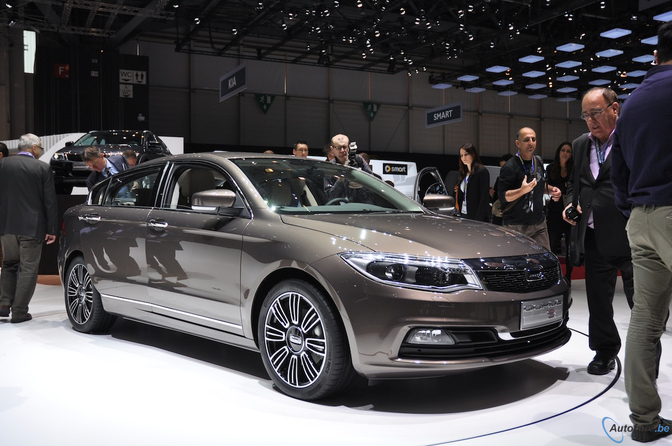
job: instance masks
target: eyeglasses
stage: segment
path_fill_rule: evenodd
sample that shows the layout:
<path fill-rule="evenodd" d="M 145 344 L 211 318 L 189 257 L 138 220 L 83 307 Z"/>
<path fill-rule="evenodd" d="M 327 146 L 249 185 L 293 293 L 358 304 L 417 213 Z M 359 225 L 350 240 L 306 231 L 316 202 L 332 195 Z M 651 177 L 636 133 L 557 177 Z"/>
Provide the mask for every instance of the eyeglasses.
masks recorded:
<path fill-rule="evenodd" d="M 35 147 L 37 147 L 40 151 L 44 151 L 43 147 L 39 146 L 40 145 L 35 145 Z"/>
<path fill-rule="evenodd" d="M 612 106 L 615 102 L 611 102 L 613 103 L 608 104 L 606 108 L 604 109 L 596 109 L 594 110 L 589 113 L 582 112 L 580 116 L 582 120 L 595 119 L 598 117 L 605 111 Z"/>

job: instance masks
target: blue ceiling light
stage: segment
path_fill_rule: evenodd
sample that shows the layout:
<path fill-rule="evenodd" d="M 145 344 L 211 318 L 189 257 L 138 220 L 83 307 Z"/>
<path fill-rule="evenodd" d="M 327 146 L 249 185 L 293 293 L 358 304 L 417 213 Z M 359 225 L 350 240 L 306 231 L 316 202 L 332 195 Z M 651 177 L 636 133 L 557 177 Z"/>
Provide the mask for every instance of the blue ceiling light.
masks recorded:
<path fill-rule="evenodd" d="M 501 91 L 503 92 L 499 92 L 498 95 L 505 96 L 512 96 L 517 94 L 517 92 L 513 91 Z"/>
<path fill-rule="evenodd" d="M 575 51 L 583 49 L 585 46 L 582 44 L 573 43 L 569 43 L 564 45 L 559 46 L 556 48 L 558 51 L 569 52 L 575 52 Z"/>
<path fill-rule="evenodd" d="M 520 62 L 527 63 L 535 63 L 544 60 L 544 57 L 535 55 L 529 55 L 518 59 Z"/>
<path fill-rule="evenodd" d="M 599 86 L 606 85 L 610 83 L 610 81 L 605 79 L 595 79 L 597 80 L 590 81 L 589 84 L 595 86 Z"/>
<path fill-rule="evenodd" d="M 465 89 L 466 92 L 473 93 L 480 93 L 486 90 L 482 87 L 473 87 L 471 88 Z"/>
<path fill-rule="evenodd" d="M 629 72 L 627 73 L 627 77 L 641 77 L 645 75 L 646 75 L 647 71 L 641 70 L 634 70 L 636 71 Z"/>
<path fill-rule="evenodd" d="M 628 35 L 632 33 L 632 31 L 630 30 L 619 28 L 614 28 L 614 29 L 600 33 L 601 38 L 602 37 L 614 39 L 622 37 Z"/>
<path fill-rule="evenodd" d="M 430 88 L 439 89 L 447 89 L 452 87 L 452 85 L 447 83 L 437 83 L 439 84 L 435 84 Z"/>
<path fill-rule="evenodd" d="M 536 100 L 546 98 L 549 96 L 542 94 L 536 94 L 528 96 L 529 99 L 534 99 Z"/>
<path fill-rule="evenodd" d="M 558 98 L 557 101 L 560 102 L 571 102 L 576 100 L 576 98 L 572 97 L 564 97 L 562 98 Z"/>
<path fill-rule="evenodd" d="M 500 80 L 493 82 L 493 85 L 502 86 L 506 86 L 514 83 L 514 81 L 506 79 L 501 79 L 503 80 Z"/>
<path fill-rule="evenodd" d="M 545 74 L 546 73 L 539 71 L 533 70 L 522 74 L 525 77 L 534 78 L 539 77 Z"/>
<path fill-rule="evenodd" d="M 597 56 L 605 58 L 608 58 L 616 56 L 623 54 L 623 50 L 612 49 L 608 49 L 603 51 L 596 53 Z"/>
<path fill-rule="evenodd" d="M 636 88 L 641 84 L 637 83 L 627 83 L 622 85 L 621 84 L 620 88 L 628 90 L 629 89 L 634 89 Z"/>
<path fill-rule="evenodd" d="M 607 65 L 598 67 L 592 69 L 593 72 L 604 73 L 616 70 L 617 68 L 613 66 L 610 66 Z"/>
<path fill-rule="evenodd" d="M 632 59 L 634 62 L 647 63 L 653 62 L 655 59 L 653 55 L 641 55 L 643 56 L 639 56 Z"/>
<path fill-rule="evenodd" d="M 558 81 L 567 82 L 573 81 L 579 79 L 579 76 L 569 75 L 564 75 L 566 76 L 558 77 L 557 79 Z"/>
<path fill-rule="evenodd" d="M 643 44 L 654 45 L 654 46 L 658 44 L 658 37 L 656 36 L 654 36 L 649 38 L 643 39 L 641 41 Z"/>
<path fill-rule="evenodd" d="M 560 93 L 571 93 L 577 91 L 577 88 L 571 87 L 566 87 L 556 90 Z"/>
<path fill-rule="evenodd" d="M 564 62 L 556 64 L 556 67 L 565 68 L 570 69 L 568 68 L 573 68 L 581 65 L 582 63 L 577 61 L 569 60 Z"/>
<path fill-rule="evenodd" d="M 470 82 L 479 79 L 479 76 L 471 75 L 464 75 L 462 76 L 457 78 L 457 80 L 464 82 Z"/>
<path fill-rule="evenodd" d="M 672 20 L 672 11 L 670 11 L 654 16 L 653 18 L 654 20 L 663 22 L 667 22 Z"/>
<path fill-rule="evenodd" d="M 544 84 L 538 83 L 534 83 L 526 86 L 526 88 L 533 90 L 544 88 L 547 86 Z"/>
<path fill-rule="evenodd" d="M 511 68 L 509 67 L 495 65 L 486 69 L 487 72 L 496 73 L 501 73 L 509 70 Z"/>
<path fill-rule="evenodd" d="M 617 96 L 620 99 L 624 100 L 628 98 L 629 98 L 630 94 L 628 93 L 624 93 L 626 94 L 621 94 Z"/>

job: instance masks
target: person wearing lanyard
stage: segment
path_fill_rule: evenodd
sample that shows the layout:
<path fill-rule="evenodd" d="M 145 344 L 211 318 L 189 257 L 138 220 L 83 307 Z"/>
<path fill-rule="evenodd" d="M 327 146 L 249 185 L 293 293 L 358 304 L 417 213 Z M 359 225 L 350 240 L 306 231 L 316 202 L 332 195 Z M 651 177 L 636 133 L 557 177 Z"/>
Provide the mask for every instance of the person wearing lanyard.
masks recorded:
<path fill-rule="evenodd" d="M 37 160 L 43 154 L 42 139 L 31 133 L 21 135 L 18 146 L 19 154 L 0 160 L 0 188 L 3 192 L 0 196 L 0 239 L 3 255 L 0 279 L 2 286 L 2 295 L 0 299 L 0 317 L 7 317 L 11 314 L 11 323 L 21 323 L 33 319 L 28 308 L 36 287 L 43 245 L 55 243 L 58 226 L 58 208 L 52 171 L 49 164 Z"/>
<path fill-rule="evenodd" d="M 528 236 L 550 251 L 550 245 L 545 216 L 543 212 L 543 195 L 547 192 L 555 202 L 561 198 L 561 192 L 559 188 L 547 184 L 543 162 L 538 156 L 534 155 L 536 148 L 536 132 L 527 126 L 517 131 L 517 138 L 515 142 L 518 148 L 518 154 L 505 163 L 500 172 L 498 187 L 498 193 L 503 209 L 503 225 Z"/>
<path fill-rule="evenodd" d="M 597 87 L 586 92 L 582 100 L 582 117 L 585 121 L 589 131 L 573 141 L 572 147 L 575 164 L 567 188 L 567 206 L 563 212 L 563 218 L 577 229 L 577 250 L 584 254 L 586 294 L 589 312 L 589 348 L 596 353 L 586 370 L 589 374 L 605 375 L 615 368 L 615 359 L 621 347 L 621 340 L 613 318 L 613 300 L 619 269 L 627 301 L 631 309 L 634 290 L 633 269 L 625 225 L 625 219 L 616 206 L 611 178 L 611 151 L 616 124 L 620 108 L 616 93 L 608 88 Z M 566 211 L 572 204 L 574 193 L 578 195 L 576 210 L 581 214 L 578 223 L 566 217 Z"/>

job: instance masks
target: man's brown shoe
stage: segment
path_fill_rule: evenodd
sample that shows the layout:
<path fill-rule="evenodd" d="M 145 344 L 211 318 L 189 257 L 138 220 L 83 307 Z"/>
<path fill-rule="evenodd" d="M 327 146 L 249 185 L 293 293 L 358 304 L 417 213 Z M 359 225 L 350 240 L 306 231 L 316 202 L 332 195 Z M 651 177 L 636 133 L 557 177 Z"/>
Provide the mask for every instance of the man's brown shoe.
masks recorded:
<path fill-rule="evenodd" d="M 0 305 L 0 317 L 8 317 L 10 314 L 10 306 L 8 305 Z"/>
<path fill-rule="evenodd" d="M 23 316 L 17 317 L 13 317 L 10 322 L 13 323 L 19 323 L 31 320 L 32 319 L 32 315 L 29 313 L 27 313 Z"/>

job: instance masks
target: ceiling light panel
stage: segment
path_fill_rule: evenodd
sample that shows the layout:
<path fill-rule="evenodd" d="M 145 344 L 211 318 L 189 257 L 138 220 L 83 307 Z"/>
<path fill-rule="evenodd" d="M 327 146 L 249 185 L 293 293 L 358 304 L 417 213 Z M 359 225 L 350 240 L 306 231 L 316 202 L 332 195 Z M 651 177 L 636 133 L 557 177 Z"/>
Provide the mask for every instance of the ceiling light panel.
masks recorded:
<path fill-rule="evenodd" d="M 557 80 L 559 81 L 566 82 L 570 82 L 579 79 L 579 76 L 569 75 L 565 75 L 567 76 L 558 77 Z"/>
<path fill-rule="evenodd" d="M 527 63 L 535 63 L 544 60 L 544 57 L 535 55 L 529 55 L 518 59 L 520 62 Z"/>
<path fill-rule="evenodd" d="M 585 46 L 582 44 L 573 43 L 569 43 L 564 45 L 559 46 L 556 48 L 558 51 L 569 52 L 574 52 L 583 49 Z"/>
<path fill-rule="evenodd" d="M 471 75 L 464 75 L 462 76 L 457 78 L 457 80 L 464 82 L 470 82 L 479 79 L 479 76 Z"/>
<path fill-rule="evenodd" d="M 628 35 L 632 33 L 632 31 L 630 30 L 619 28 L 614 28 L 614 29 L 600 33 L 600 36 L 603 37 L 608 38 L 615 39 Z"/>
<path fill-rule="evenodd" d="M 610 83 L 610 81 L 605 79 L 595 79 L 597 80 L 590 81 L 589 84 L 595 86 L 601 86 L 606 85 Z"/>
<path fill-rule="evenodd" d="M 493 85 L 502 86 L 506 86 L 514 83 L 514 81 L 506 79 L 501 79 L 503 80 L 500 80 L 493 82 Z"/>
<path fill-rule="evenodd" d="M 627 73 L 627 77 L 641 77 L 645 75 L 646 75 L 647 71 L 641 70 L 636 70 Z"/>
<path fill-rule="evenodd" d="M 528 96 L 529 99 L 533 99 L 537 100 L 541 99 L 546 98 L 549 96 L 542 94 L 536 94 Z"/>
<path fill-rule="evenodd" d="M 440 83 L 432 85 L 432 88 L 437 89 L 447 89 L 452 87 L 452 85 L 447 83 Z"/>
<path fill-rule="evenodd" d="M 487 72 L 496 73 L 501 73 L 509 70 L 511 68 L 509 67 L 508 67 L 496 65 L 486 69 Z"/>
<path fill-rule="evenodd" d="M 604 58 L 608 58 L 616 56 L 623 54 L 623 50 L 611 49 L 606 49 L 608 50 L 601 51 L 595 54 L 598 56 Z"/>
<path fill-rule="evenodd" d="M 571 87 L 566 87 L 556 90 L 560 93 L 571 93 L 577 91 L 577 88 Z"/>
<path fill-rule="evenodd" d="M 526 88 L 533 90 L 544 88 L 547 86 L 544 84 L 537 83 L 533 83 L 526 86 Z"/>
<path fill-rule="evenodd" d="M 478 87 L 473 87 L 471 88 L 465 89 L 466 92 L 473 93 L 480 93 L 486 90 L 484 89 L 486 88 Z"/>
<path fill-rule="evenodd" d="M 644 44 L 653 45 L 657 45 L 658 41 L 658 37 L 656 36 L 654 36 L 649 38 L 643 39 L 640 41 Z"/>
<path fill-rule="evenodd" d="M 534 78 L 539 77 L 545 74 L 545 73 L 540 71 L 532 70 L 533 71 L 529 71 L 522 74 L 525 77 Z"/>
<path fill-rule="evenodd" d="M 577 61 L 570 60 L 560 63 L 556 64 L 556 67 L 565 68 L 573 68 L 582 65 L 582 63 Z"/>
<path fill-rule="evenodd" d="M 653 18 L 654 20 L 663 22 L 667 22 L 672 20 L 672 11 L 670 11 L 654 16 Z"/>
<path fill-rule="evenodd" d="M 653 55 L 641 55 L 643 56 L 639 56 L 632 59 L 635 62 L 646 63 L 653 62 L 655 59 Z"/>
<path fill-rule="evenodd" d="M 610 72 L 616 70 L 617 68 L 613 66 L 610 66 L 606 65 L 604 66 L 600 66 L 592 69 L 593 72 L 604 73 Z"/>

